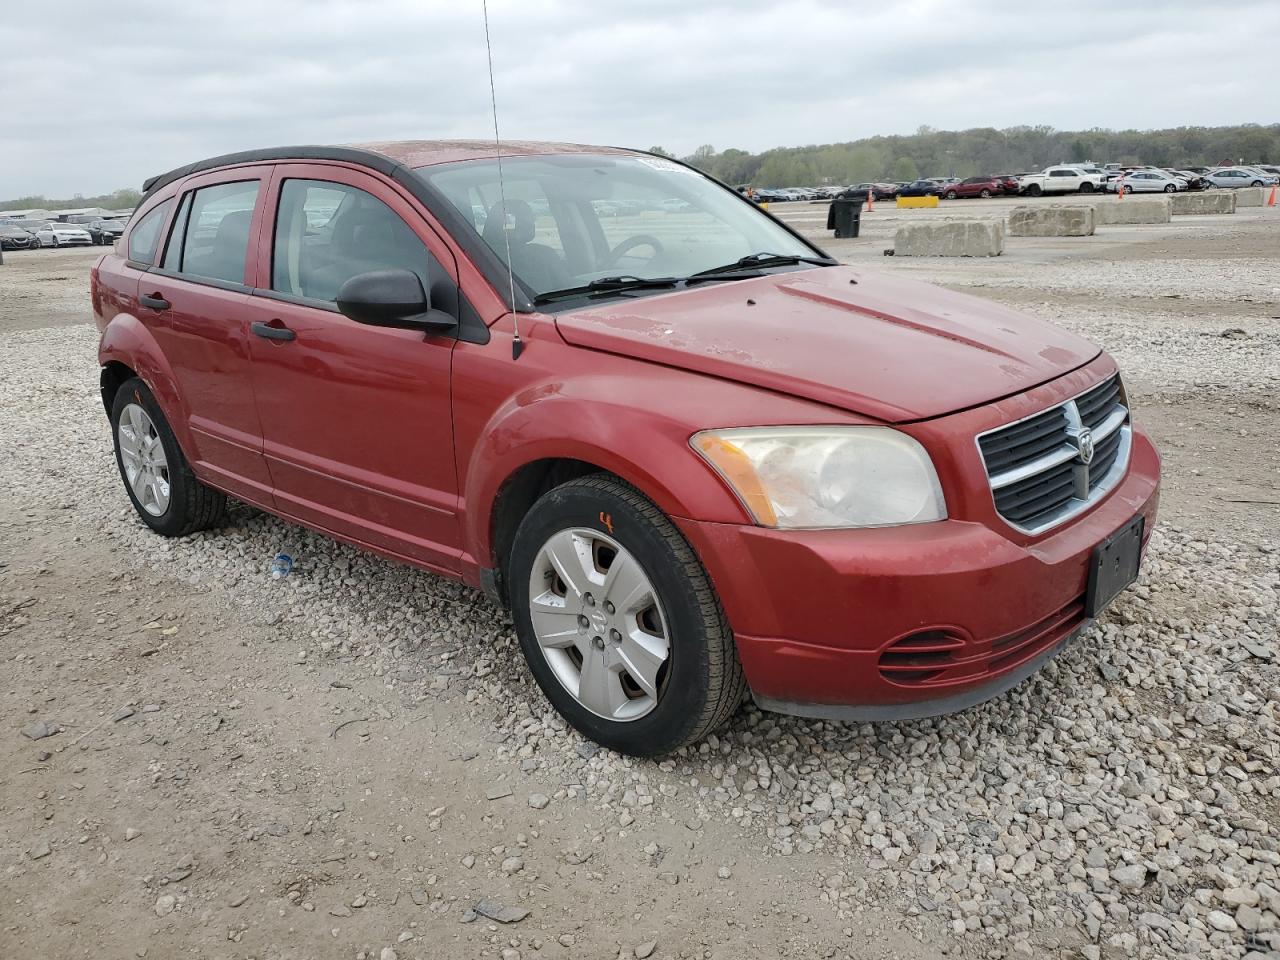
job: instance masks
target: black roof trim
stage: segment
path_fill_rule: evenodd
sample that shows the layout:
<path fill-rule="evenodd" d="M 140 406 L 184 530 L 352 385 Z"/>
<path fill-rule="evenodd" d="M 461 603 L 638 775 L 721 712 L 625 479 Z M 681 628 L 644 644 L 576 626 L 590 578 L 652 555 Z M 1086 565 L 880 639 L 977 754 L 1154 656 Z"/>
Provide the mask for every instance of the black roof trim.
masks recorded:
<path fill-rule="evenodd" d="M 144 196 L 143 201 L 154 191 L 191 174 L 227 166 L 267 161 L 298 160 L 330 160 L 347 162 L 368 167 L 389 176 L 402 164 L 386 155 L 358 148 L 317 145 L 266 148 L 226 154 L 194 162 L 148 179 L 143 183 Z"/>

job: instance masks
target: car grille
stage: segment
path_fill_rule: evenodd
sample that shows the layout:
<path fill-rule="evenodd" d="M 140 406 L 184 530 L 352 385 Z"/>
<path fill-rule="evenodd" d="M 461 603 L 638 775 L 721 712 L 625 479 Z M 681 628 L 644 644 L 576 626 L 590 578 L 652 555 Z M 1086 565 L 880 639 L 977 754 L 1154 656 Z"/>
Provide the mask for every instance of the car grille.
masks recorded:
<path fill-rule="evenodd" d="M 1018 530 L 1036 534 L 1070 518 L 1103 497 L 1119 480 L 1127 466 L 1131 441 L 1130 417 L 1119 375 L 1115 375 L 1075 398 L 1036 415 L 980 435 L 977 442 L 985 464 L 997 512 Z"/>

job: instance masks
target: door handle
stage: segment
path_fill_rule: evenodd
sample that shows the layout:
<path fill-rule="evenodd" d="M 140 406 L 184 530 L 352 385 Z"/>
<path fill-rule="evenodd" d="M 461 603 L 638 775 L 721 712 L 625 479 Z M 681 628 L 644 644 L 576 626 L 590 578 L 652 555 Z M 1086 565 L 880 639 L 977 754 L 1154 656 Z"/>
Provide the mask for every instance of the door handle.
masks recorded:
<path fill-rule="evenodd" d="M 282 325 L 276 325 L 279 321 L 268 323 L 258 321 L 251 324 L 251 330 L 255 335 L 267 339 L 279 341 L 293 341 L 296 337 L 295 332 Z"/>
<path fill-rule="evenodd" d="M 157 311 L 162 311 L 170 309 L 171 303 L 164 298 L 161 294 L 156 293 L 148 295 L 144 294 L 139 297 L 139 301 L 141 305 Z"/>

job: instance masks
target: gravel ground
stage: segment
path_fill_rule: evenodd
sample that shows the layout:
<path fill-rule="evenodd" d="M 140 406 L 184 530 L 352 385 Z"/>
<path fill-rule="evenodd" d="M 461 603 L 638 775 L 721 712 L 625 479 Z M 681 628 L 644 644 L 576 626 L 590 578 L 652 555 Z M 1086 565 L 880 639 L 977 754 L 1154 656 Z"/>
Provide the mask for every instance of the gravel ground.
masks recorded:
<path fill-rule="evenodd" d="M 3 552 L 0 556 L 0 653 L 7 662 L 0 778 L 0 895 L 19 908 L 0 917 L 0 956 L 17 955 L 54 936 L 53 956 L 88 954 L 103 930 L 137 925 L 111 942 L 125 955 L 396 957 L 439 956 L 525 956 L 864 956 L 1261 957 L 1280 954 L 1280 525 L 1276 521 L 1276 329 L 1277 223 L 1261 220 L 1205 240 L 1222 255 L 1188 260 L 1141 289 L 1098 277 L 1099 259 L 942 266 L 946 282 L 1017 300 L 1108 343 L 1156 411 L 1157 442 L 1254 403 L 1245 436 L 1166 460 L 1248 477 L 1264 502 L 1234 513 L 1181 493 L 1154 537 L 1140 582 L 1075 646 L 1006 697 L 955 717 L 912 723 L 853 726 L 797 720 L 743 708 L 721 735 L 660 763 L 640 763 L 597 750 L 561 724 L 524 671 L 508 618 L 474 592 L 374 558 L 242 507 L 225 529 L 174 543 L 146 534 L 119 491 L 97 389 L 90 327 L 24 329 L 20 317 L 0 339 L 8 395 L 0 417 Z M 488 890 L 534 915 L 515 924 L 475 919 L 475 897 Z M 1144 234 L 1147 256 L 1100 254 L 1109 270 L 1147 270 L 1165 235 Z M 271 556 L 283 547 L 300 557 L 296 574 L 279 584 L 264 576 Z M 1205 301 L 1212 318 L 1160 308 L 1160 290 Z M 1269 304 L 1258 311 L 1223 294 L 1228 273 Z M 17 730 L 44 721 L 67 729 L 31 742 Z M 148 864 L 130 862 L 131 850 L 164 833 Z M 190 702 L 150 701 L 166 688 Z M 241 773 L 237 749 L 259 762 Z"/>

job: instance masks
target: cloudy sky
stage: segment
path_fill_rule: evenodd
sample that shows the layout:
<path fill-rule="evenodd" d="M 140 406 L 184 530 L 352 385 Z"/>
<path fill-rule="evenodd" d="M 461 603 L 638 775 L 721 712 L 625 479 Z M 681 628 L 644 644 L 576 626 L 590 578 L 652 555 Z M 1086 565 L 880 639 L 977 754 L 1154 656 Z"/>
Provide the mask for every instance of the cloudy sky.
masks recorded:
<path fill-rule="evenodd" d="M 683 155 L 703 143 L 754 150 L 912 131 L 924 123 L 942 129 L 1044 123 L 1059 128 L 1146 128 L 1278 121 L 1280 2 L 1243 0 L 1223 5 L 1189 2 L 922 0 L 872 4 L 743 0 L 490 0 L 500 124 L 504 136 L 667 148 Z M 491 136 L 481 0 L 0 0 L 0 56 L 5 76 L 0 101 L 0 199 L 28 194 L 64 197 L 138 185 L 147 176 L 191 160 L 233 150 L 291 143 L 337 143 L 379 139 Z"/>

